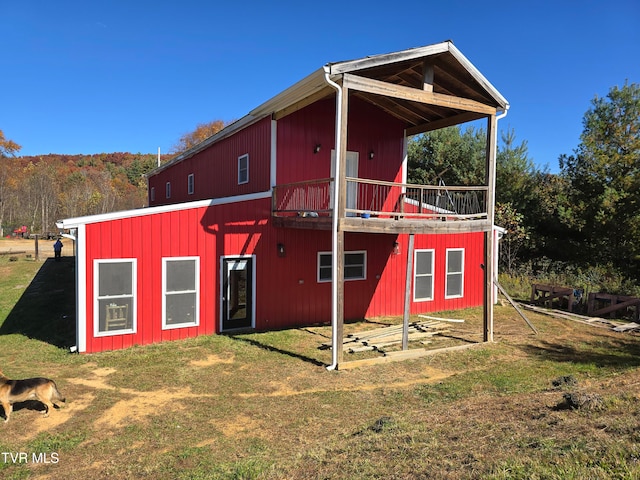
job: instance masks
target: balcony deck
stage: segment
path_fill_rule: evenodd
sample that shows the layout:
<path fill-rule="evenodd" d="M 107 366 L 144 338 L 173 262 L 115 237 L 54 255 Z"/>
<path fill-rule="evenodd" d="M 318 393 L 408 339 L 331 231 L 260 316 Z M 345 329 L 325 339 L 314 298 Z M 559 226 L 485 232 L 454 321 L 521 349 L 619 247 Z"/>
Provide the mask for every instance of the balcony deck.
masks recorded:
<path fill-rule="evenodd" d="M 492 226 L 488 218 L 486 206 L 487 186 L 455 187 L 404 184 L 347 177 L 347 204 L 344 216 L 339 219 L 339 228 L 343 231 L 393 234 L 408 233 L 457 233 L 477 231 L 490 231 Z M 272 210 L 274 225 L 285 228 L 296 228 L 322 230 L 330 230 L 332 225 L 332 178 L 275 186 Z"/>

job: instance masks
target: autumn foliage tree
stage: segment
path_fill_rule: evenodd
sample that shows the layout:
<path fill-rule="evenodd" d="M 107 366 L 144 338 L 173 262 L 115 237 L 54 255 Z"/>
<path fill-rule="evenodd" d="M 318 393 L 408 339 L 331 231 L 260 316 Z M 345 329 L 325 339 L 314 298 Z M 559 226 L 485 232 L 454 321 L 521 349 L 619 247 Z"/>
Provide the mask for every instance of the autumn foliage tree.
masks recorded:
<path fill-rule="evenodd" d="M 22 147 L 10 139 L 6 139 L 3 131 L 0 129 L 0 158 L 14 157 L 18 153 L 21 148 Z"/>
<path fill-rule="evenodd" d="M 177 144 L 172 147 L 171 152 L 176 155 L 184 152 L 197 145 L 224 128 L 225 124 L 222 120 L 214 120 L 210 122 L 198 124 L 195 130 L 181 136 Z"/>
<path fill-rule="evenodd" d="M 147 205 L 147 187 L 145 175 L 159 165 L 155 154 L 127 153 L 119 152 L 82 155 L 70 155 L 52 154 L 37 156 L 16 156 L 22 147 L 6 137 L 0 129 L 0 235 L 23 225 L 27 226 L 30 232 L 42 233 L 56 230 L 55 223 L 58 219 L 97 214 L 143 207 Z M 173 149 L 173 154 L 182 153 L 220 131 L 226 125 L 220 119 L 207 123 L 199 124 L 194 131 L 183 135 Z M 169 159 L 172 155 L 164 155 L 161 161 Z"/>
<path fill-rule="evenodd" d="M 0 162 L 0 221 L 6 233 L 23 224 L 33 233 L 56 232 L 55 222 L 62 218 L 99 214 L 142 207 L 146 205 L 147 195 L 145 174 L 157 166 L 157 156 L 153 154 L 137 154 L 117 152 L 86 155 L 67 155 L 51 154 L 38 156 L 8 157 L 2 158 Z"/>
<path fill-rule="evenodd" d="M 6 211 L 9 204 L 9 192 L 11 181 L 10 170 L 6 160 L 10 157 L 14 157 L 21 148 L 21 146 L 13 141 L 6 138 L 2 130 L 0 130 L 0 236 L 3 236 L 3 225 Z"/>

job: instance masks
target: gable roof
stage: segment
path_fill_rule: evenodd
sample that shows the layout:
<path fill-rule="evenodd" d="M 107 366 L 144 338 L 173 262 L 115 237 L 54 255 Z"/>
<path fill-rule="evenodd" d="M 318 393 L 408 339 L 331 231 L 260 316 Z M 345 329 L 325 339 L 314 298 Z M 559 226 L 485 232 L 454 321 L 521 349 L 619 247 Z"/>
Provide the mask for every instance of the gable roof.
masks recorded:
<path fill-rule="evenodd" d="M 189 157 L 252 123 L 270 115 L 277 119 L 285 116 L 323 98 L 335 95 L 335 90 L 328 84 L 327 79 L 344 84 L 347 78 L 355 85 L 364 82 L 353 90 L 355 95 L 377 106 L 403 121 L 409 135 L 470 121 L 485 117 L 489 111 L 506 112 L 510 104 L 458 49 L 450 40 L 436 44 L 384 54 L 369 56 L 359 59 L 329 63 L 309 75 L 249 112 L 246 116 L 226 127 L 212 136 L 149 173 L 150 176 L 173 164 Z M 411 99 L 410 91 L 424 91 L 425 77 L 432 86 L 433 98 L 440 98 L 442 102 L 434 104 Z M 487 111 L 470 111 L 456 104 L 456 100 L 465 100 L 469 104 L 488 107 Z M 409 93 L 403 96 L 384 95 L 385 84 Z"/>

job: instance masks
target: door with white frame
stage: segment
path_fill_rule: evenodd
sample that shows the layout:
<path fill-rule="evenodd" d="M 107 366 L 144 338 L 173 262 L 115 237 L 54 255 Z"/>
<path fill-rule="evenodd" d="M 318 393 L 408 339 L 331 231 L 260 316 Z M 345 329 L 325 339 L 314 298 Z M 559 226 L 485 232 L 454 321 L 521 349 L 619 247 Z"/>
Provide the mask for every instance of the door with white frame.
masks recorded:
<path fill-rule="evenodd" d="M 221 264 L 221 331 L 227 331 L 254 327 L 254 297 L 255 283 L 254 264 L 255 256 L 247 257 L 221 257 Z"/>

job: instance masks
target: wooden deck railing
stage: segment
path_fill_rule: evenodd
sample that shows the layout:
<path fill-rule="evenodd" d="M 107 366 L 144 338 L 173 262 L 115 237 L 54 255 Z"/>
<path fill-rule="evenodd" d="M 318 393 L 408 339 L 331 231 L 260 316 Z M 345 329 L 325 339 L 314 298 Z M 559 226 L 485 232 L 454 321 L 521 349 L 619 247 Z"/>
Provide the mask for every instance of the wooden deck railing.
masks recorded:
<path fill-rule="evenodd" d="M 346 216 L 355 216 L 402 219 L 482 219 L 487 217 L 486 199 L 487 186 L 460 187 L 407 184 L 347 177 L 347 195 Z M 332 178 L 275 186 L 273 192 L 273 215 L 278 216 L 331 216 Z"/>
<path fill-rule="evenodd" d="M 276 216 L 307 215 L 330 215 L 331 211 L 331 196 L 332 178 L 322 179 L 279 185 L 273 188 L 272 205 L 273 214 Z"/>

